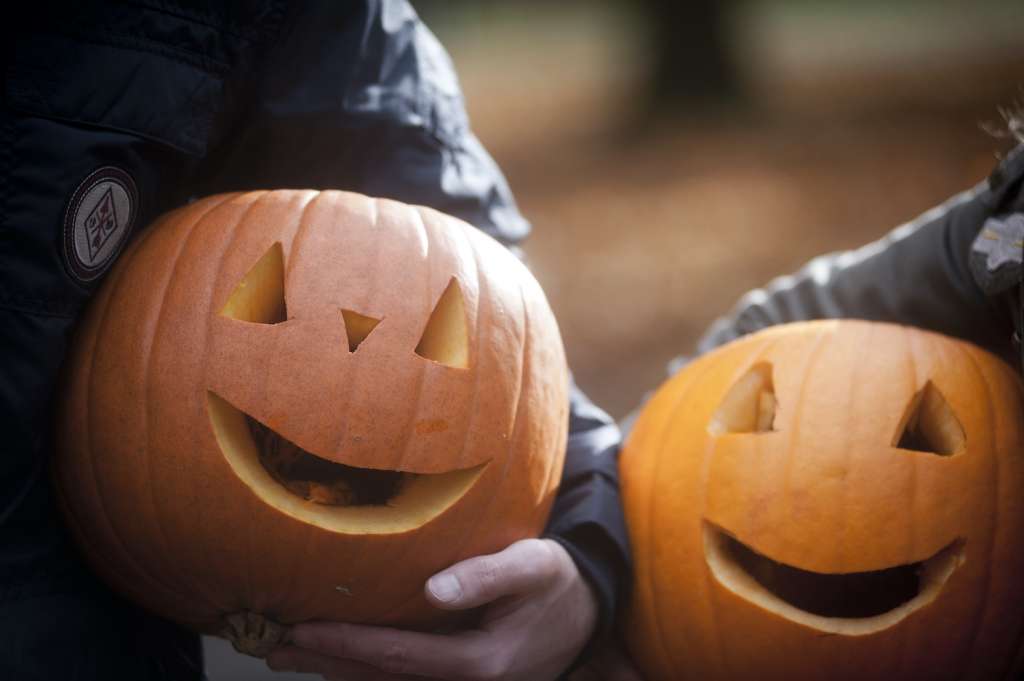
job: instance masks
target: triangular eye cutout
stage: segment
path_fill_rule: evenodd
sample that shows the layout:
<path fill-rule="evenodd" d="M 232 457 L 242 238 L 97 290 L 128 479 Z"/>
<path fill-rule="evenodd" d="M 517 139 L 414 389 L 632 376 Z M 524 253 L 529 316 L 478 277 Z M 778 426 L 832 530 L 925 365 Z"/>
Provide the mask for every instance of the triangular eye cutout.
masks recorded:
<path fill-rule="evenodd" d="M 717 409 L 708 427 L 709 432 L 713 435 L 720 435 L 728 433 L 756 433 L 773 431 L 777 405 L 772 377 L 772 366 L 767 363 L 760 363 L 755 365 L 730 388 Z"/>
<path fill-rule="evenodd" d="M 287 317 L 284 290 L 284 261 L 281 243 L 275 243 L 269 249 L 256 263 L 238 284 L 219 314 L 223 316 L 244 321 L 265 324 L 275 324 L 285 321 Z"/>
<path fill-rule="evenodd" d="M 941 392 L 929 380 L 923 388 L 914 395 L 900 423 L 895 440 L 896 448 L 930 453 L 941 456 L 951 456 L 963 448 L 966 440 L 963 427 Z"/>
<path fill-rule="evenodd" d="M 347 309 L 341 309 L 350 352 L 355 352 L 359 346 L 373 330 L 381 320 L 363 315 Z"/>
<path fill-rule="evenodd" d="M 415 351 L 419 355 L 427 359 L 456 368 L 469 368 L 469 341 L 463 296 L 458 281 L 453 277 L 435 306 Z"/>

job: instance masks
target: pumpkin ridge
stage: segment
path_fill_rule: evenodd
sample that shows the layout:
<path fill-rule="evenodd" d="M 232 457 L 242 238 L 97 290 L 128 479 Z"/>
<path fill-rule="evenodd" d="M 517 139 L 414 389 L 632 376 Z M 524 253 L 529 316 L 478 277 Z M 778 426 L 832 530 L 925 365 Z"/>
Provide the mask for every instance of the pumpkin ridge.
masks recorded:
<path fill-rule="evenodd" d="M 424 218 L 423 212 L 418 206 L 403 204 L 403 209 L 415 216 L 413 222 L 416 224 L 418 241 L 421 246 L 420 254 L 424 261 L 430 260 L 430 242 Z"/>
<path fill-rule="evenodd" d="M 977 656 L 976 646 L 988 616 L 988 605 L 992 598 L 992 581 L 991 566 L 995 558 L 996 536 L 1000 529 L 1000 505 L 997 500 L 1002 499 L 1000 486 L 1001 478 L 999 474 L 999 457 L 991 457 L 989 480 L 995 484 L 990 486 L 998 490 L 996 495 L 986 495 L 992 506 L 991 512 L 993 517 L 992 527 L 985 552 L 987 560 L 984 571 L 984 588 L 985 598 L 981 599 L 981 605 L 973 617 L 972 638 L 968 647 L 969 653 L 964 658 L 964 666 L 969 665 Z M 975 369 L 983 384 L 987 414 L 991 415 L 997 412 L 994 405 L 989 377 L 973 354 L 966 347 L 958 346 L 957 350 Z M 995 434 L 989 436 L 995 441 Z"/>
<path fill-rule="evenodd" d="M 244 221 L 244 216 L 234 225 L 230 237 L 226 240 L 215 270 L 214 286 L 210 287 L 208 309 L 213 310 L 217 308 L 215 297 L 220 288 L 217 284 L 225 279 L 225 271 L 224 264 L 227 256 L 236 242 L 240 232 L 240 226 Z M 319 196 L 319 192 L 304 192 L 299 194 L 306 200 L 298 213 L 293 235 L 287 253 L 285 249 L 285 241 L 283 237 L 274 243 L 280 244 L 284 261 L 284 296 L 286 300 L 288 292 L 287 275 L 290 264 L 291 245 L 306 216 L 310 205 Z M 211 337 L 213 322 L 217 315 L 208 314 L 204 328 L 204 342 Z M 266 202 L 272 193 L 264 190 L 253 203 L 252 209 Z M 208 376 L 210 359 L 208 355 L 204 360 L 202 371 L 204 376 Z M 297 552 L 287 552 L 290 566 L 294 566 L 297 559 Z M 294 575 L 288 589 L 294 589 L 295 569 L 286 569 L 285 573 Z M 247 553 L 252 555 L 251 542 L 251 534 L 247 534 Z M 230 291 L 234 282 L 229 281 L 226 289 Z M 288 591 L 287 589 L 283 602 L 287 602 Z M 246 579 L 251 581 L 251 575 L 247 575 Z"/>
<path fill-rule="evenodd" d="M 343 422 L 343 427 L 339 428 L 333 444 L 333 452 L 336 453 L 342 450 L 349 434 L 349 423 L 346 418 Z M 369 229 L 378 229 L 379 209 L 378 203 L 375 199 L 367 198 L 363 204 L 369 207 L 372 215 Z M 340 409 L 342 413 L 349 414 L 354 390 L 347 390 L 343 392 L 344 402 Z M 349 385 L 361 385 L 359 365 L 354 363 L 352 370 L 352 379 Z M 346 326 L 345 330 L 346 340 L 348 340 L 348 330 Z M 298 231 L 294 242 L 298 244 Z M 303 214 L 303 220 L 305 220 L 306 213 L 304 209 Z M 380 270 L 376 266 L 373 271 Z M 381 323 L 385 316 L 381 315 Z M 328 197 L 334 197 L 332 192 Z M 365 305 L 358 306 L 365 309 Z M 297 247 L 294 252 L 298 254 Z M 303 230 L 300 225 L 299 231 Z M 322 195 L 318 194 L 317 198 Z"/>
<path fill-rule="evenodd" d="M 718 609 L 719 598 L 715 589 L 714 576 L 707 570 L 703 570 L 703 577 L 706 606 L 710 614 L 711 624 L 710 629 L 715 643 L 714 650 L 720 666 L 730 678 L 732 674 L 729 663 L 730 658 L 727 653 L 724 638 L 722 634 Z M 716 449 L 716 442 L 714 438 L 706 438 L 701 465 L 700 481 L 706 481 L 710 476 L 710 470 Z M 662 613 L 657 604 L 660 599 L 654 599 L 654 615 L 658 623 L 665 621 Z M 700 503 L 702 507 L 707 508 L 707 492 L 703 491 L 701 496 Z M 673 659 L 671 668 L 678 669 L 685 668 Z M 701 490 L 706 490 L 706 486 L 702 483 Z M 658 477 L 652 477 L 652 487 L 654 482 Z M 673 410 L 674 415 L 678 408 L 678 404 Z M 648 577 L 654 582 L 653 576 Z M 660 623 L 658 627 L 660 634 Z"/>
<path fill-rule="evenodd" d="M 245 194 L 229 194 L 191 221 L 184 237 L 179 239 L 176 252 L 170 259 L 170 266 L 166 277 L 155 295 L 155 315 L 150 332 L 142 335 L 142 374 L 139 381 L 146 401 L 140 415 L 140 428 L 146 453 L 140 458 L 144 463 L 144 479 L 153 483 L 151 473 L 152 467 L 150 458 L 153 450 L 151 438 L 152 432 L 150 425 L 151 418 L 150 407 L 152 367 L 167 296 L 182 256 L 195 236 L 200 230 L 200 225 L 228 203 Z M 148 490 L 150 503 L 153 511 L 151 515 L 157 538 L 162 546 L 164 555 L 170 555 L 168 538 L 161 519 L 163 512 L 157 500 L 155 486 L 151 484 L 145 486 Z M 216 598 L 212 598 L 197 586 L 197 580 L 191 579 L 186 573 L 178 572 L 186 588 L 196 593 L 201 593 L 206 601 L 214 606 L 215 611 L 220 612 L 223 606 Z"/>
<path fill-rule="evenodd" d="M 645 515 L 647 519 L 647 529 L 643 542 L 645 546 L 653 546 L 654 527 L 657 522 L 657 515 L 654 511 L 653 481 L 659 478 L 658 473 L 662 466 L 662 462 L 669 457 L 660 456 L 667 446 L 668 440 L 665 436 L 673 424 L 672 420 L 659 411 L 658 414 L 661 418 L 659 437 L 655 438 L 659 455 L 654 458 L 654 473 L 649 475 L 646 482 L 647 508 Z M 661 624 L 659 605 L 661 599 L 657 597 L 656 583 L 653 578 L 654 562 L 654 552 L 650 551 L 646 557 L 646 578 L 642 583 L 650 592 L 648 596 L 652 613 L 651 627 L 654 631 L 656 644 L 661 654 L 662 669 L 672 669 L 674 662 L 669 654 Z M 671 415 L 689 392 L 688 387 L 677 396 L 671 410 L 666 411 Z M 709 370 L 710 366 L 705 365 L 705 370 Z"/>
<path fill-rule="evenodd" d="M 96 330 L 96 338 L 101 336 L 106 323 L 106 314 L 110 309 L 109 304 L 126 281 L 123 274 L 119 274 L 113 290 L 103 313 L 102 325 L 98 326 Z M 120 267 L 120 270 L 126 272 L 129 264 L 135 260 L 142 251 L 144 246 L 150 245 L 152 239 L 147 239 L 153 235 L 156 231 L 152 230 L 146 233 L 146 240 L 138 245 L 138 248 L 133 249 L 130 262 L 126 261 L 124 265 Z M 103 502 L 104 495 L 102 489 L 97 483 L 97 498 L 104 515 L 110 524 L 116 536 L 115 526 L 111 517 L 110 512 Z M 210 203 L 214 204 L 194 218 L 193 225 L 214 211 L 233 197 L 227 196 L 218 201 Z M 181 587 L 185 586 L 187 591 L 187 584 L 188 580 L 179 574 L 179 580 L 183 580 L 184 584 L 168 585 L 163 585 L 165 590 L 171 594 L 175 601 L 178 600 L 181 593 Z M 197 592 L 206 604 L 216 609 L 217 600 L 210 598 L 208 594 Z M 91 397 L 87 401 L 85 408 L 89 425 L 90 434 L 93 430 L 91 425 L 92 411 L 89 406 L 92 401 Z M 98 353 L 93 352 L 92 356 L 92 360 L 89 366 L 89 381 L 91 386 L 92 380 L 92 376 L 95 365 L 95 359 Z M 95 460 L 92 456 L 88 457 L 89 463 L 89 467 L 94 477 L 98 480 L 95 470 Z M 144 353 L 142 357 L 143 375 L 148 373 L 145 367 L 151 359 Z M 125 548 L 125 553 L 129 558 L 132 563 L 138 565 L 138 561 L 132 553 Z M 144 455 L 142 458 L 145 462 L 146 470 L 150 464 Z M 148 478 L 148 469 L 144 477 Z M 94 450 L 90 444 L 89 451 Z M 167 553 L 165 542 L 164 553 Z M 146 415 L 143 414 L 143 421 Z M 159 584 L 160 582 L 154 579 Z"/>
<path fill-rule="evenodd" d="M 504 458 L 504 466 L 500 473 L 499 479 L 504 479 L 512 462 L 512 457 L 511 453 L 517 441 L 516 436 L 519 431 L 519 415 L 523 397 L 526 392 L 523 388 L 524 373 L 520 370 L 512 422 L 512 429 L 508 439 L 508 449 Z M 477 522 L 472 530 L 465 532 L 458 543 L 459 549 L 456 554 L 461 556 L 464 552 L 462 548 L 472 539 L 472 535 L 481 525 L 485 525 L 485 516 L 493 507 L 496 496 L 492 495 L 484 503 L 480 511 L 476 513 Z M 522 366 L 528 353 L 529 345 L 529 336 L 524 328 L 524 341 L 520 348 L 521 354 L 518 365 Z M 398 611 L 404 610 L 407 605 L 420 597 L 418 590 L 415 595 L 381 617 L 383 619 Z M 477 410 L 473 410 L 470 421 L 475 418 Z M 524 308 L 524 327 L 528 325 Z M 466 440 L 472 429 L 467 427 L 466 434 Z M 476 262 L 476 250 L 473 249 L 474 262 Z M 475 383 L 479 385 L 479 371 Z M 485 283 L 481 280 L 480 284 L 482 289 Z M 464 439 L 463 451 L 466 446 Z M 464 461 L 460 457 L 460 464 Z"/>
<path fill-rule="evenodd" d="M 1018 634 L 1012 639 L 1014 643 L 1010 649 L 1019 651 L 1017 655 L 1008 657 L 1006 666 L 996 678 L 1007 680 L 1020 677 L 1024 666 L 1024 618 L 1018 618 Z M 1001 427 L 1005 429 L 1004 416 L 1001 412 L 997 412 L 994 431 L 997 437 Z M 1014 386 L 1016 393 L 1021 394 L 1021 384 L 1017 382 Z M 998 498 L 1004 498 L 1001 489 Z M 976 349 L 972 348 L 971 353 L 977 353 Z M 997 441 L 1001 441 L 1001 438 L 996 437 Z M 1001 475 L 1000 480 L 1006 477 Z"/>
<path fill-rule="evenodd" d="M 219 274 L 222 270 L 224 261 L 231 247 L 236 241 L 240 227 L 268 194 L 265 190 L 257 193 L 254 200 L 246 208 L 231 227 L 231 232 L 219 257 L 215 271 Z M 254 602 L 252 584 L 251 561 L 245 561 L 246 565 L 243 578 L 243 594 L 244 602 L 238 608 L 229 608 L 219 611 L 222 617 L 241 609 L 251 609 L 262 613 L 262 608 Z M 210 290 L 210 303 L 204 327 L 203 345 L 209 337 L 214 315 L 208 312 L 215 309 L 213 302 L 214 291 Z M 253 554 L 252 545 L 252 529 L 249 524 L 245 524 L 245 552 L 248 556 Z M 246 503 L 251 515 L 252 511 L 251 500 L 247 499 Z M 206 362 L 204 362 L 203 375 L 206 375 Z M 153 449 L 147 446 L 148 452 Z M 287 295 L 287 287 L 283 294 Z M 284 256 L 282 244 L 282 256 Z M 287 302 L 284 309 L 287 310 Z M 282 274 L 282 285 L 284 279 Z"/>
<path fill-rule="evenodd" d="M 782 498 L 786 509 L 783 517 L 788 520 L 793 517 L 794 511 L 791 500 L 792 496 L 792 463 L 794 456 L 793 451 L 799 442 L 801 415 L 804 408 L 804 400 L 807 388 L 815 363 L 819 360 L 826 341 L 831 339 L 830 328 L 818 328 L 814 343 L 807 353 L 806 360 L 802 365 L 800 377 L 800 382 L 796 391 L 796 397 L 792 400 L 794 406 L 788 429 L 789 433 L 783 465 L 782 486 Z"/>
<path fill-rule="evenodd" d="M 916 360 L 914 356 L 915 342 L 910 327 L 903 327 L 900 336 L 906 348 L 904 352 L 909 373 L 910 385 L 916 387 L 919 383 L 919 373 Z M 915 632 L 909 627 L 899 630 L 895 669 L 898 676 L 902 678 L 907 672 L 909 650 L 911 645 L 908 641 Z M 916 510 L 920 501 L 918 467 L 919 461 L 915 458 L 910 460 L 909 469 L 910 490 L 908 503 L 911 514 L 916 515 Z M 912 555 L 917 547 L 917 540 L 915 523 L 908 523 L 907 532 L 908 548 Z M 893 445 L 899 445 L 898 439 Z"/>
<path fill-rule="evenodd" d="M 96 504 L 106 525 L 109 529 L 109 536 L 113 544 L 117 546 L 135 574 L 173 597 L 178 593 L 177 589 L 150 575 L 142 566 L 138 559 L 121 539 L 105 502 L 100 477 L 96 474 L 93 440 L 95 429 L 92 422 L 94 411 L 91 407 L 92 399 L 85 400 L 83 422 L 86 432 L 85 437 L 86 449 L 89 453 L 85 458 L 88 464 L 81 468 L 89 473 L 89 477 L 96 492 Z M 145 241 L 140 241 L 122 255 L 119 264 L 106 287 L 108 294 L 102 299 L 95 331 L 90 335 L 89 358 L 82 381 L 86 391 L 90 396 L 94 391 L 93 380 L 97 358 L 96 346 L 108 321 L 112 301 L 124 282 L 128 262 L 134 260 L 142 250 Z M 108 559 L 107 563 L 116 564 Z"/>
<path fill-rule="evenodd" d="M 841 564 L 848 565 L 848 547 L 851 546 L 850 537 L 851 532 L 849 515 L 847 511 L 850 494 L 850 473 L 853 463 L 854 454 L 849 439 L 843 442 L 843 474 L 842 495 L 839 507 L 839 524 L 842 540 L 838 542 Z M 846 398 L 848 402 L 857 403 L 856 397 L 859 391 L 860 381 L 853 379 Z M 853 414 L 852 409 L 845 409 L 846 432 L 849 432 Z M 871 347 L 873 329 L 868 328 L 864 342 L 864 347 Z M 855 375 L 859 373 L 859 369 L 855 368 L 850 372 Z"/>
<path fill-rule="evenodd" d="M 427 367 L 424 362 L 417 362 L 415 374 L 415 388 L 410 387 L 410 392 L 414 392 L 414 397 L 411 401 L 411 409 L 405 400 L 402 401 L 404 413 L 406 417 L 402 429 L 400 427 L 401 439 L 395 446 L 396 451 L 400 452 L 393 468 L 401 471 L 408 457 L 408 452 L 415 430 L 415 423 L 419 414 L 423 396 Z M 429 285 L 433 271 L 432 263 L 428 255 L 426 259 L 428 264 L 427 275 L 428 286 L 424 287 L 426 296 L 430 296 Z M 418 219 L 419 215 L 415 210 L 411 212 L 417 216 L 417 223 L 423 231 L 422 222 Z M 409 542 L 404 548 L 409 549 L 414 542 Z M 425 232 L 421 239 L 426 240 Z"/>
<path fill-rule="evenodd" d="M 524 333 L 528 332 L 530 328 L 529 306 L 526 299 L 526 294 L 521 286 L 519 289 L 519 296 L 523 310 L 524 318 Z M 548 490 L 551 483 L 551 476 L 555 466 L 554 460 L 549 460 L 545 468 L 544 481 L 542 487 L 543 490 Z M 521 375 L 531 376 L 532 374 L 526 370 L 526 365 L 531 362 L 529 356 L 524 354 L 522 361 L 522 365 L 524 368 L 520 370 Z"/>
<path fill-rule="evenodd" d="M 376 238 L 372 243 L 372 253 L 364 259 L 375 263 L 370 270 L 372 276 L 366 289 L 366 298 L 372 298 L 372 293 L 387 287 L 381 285 L 380 277 L 385 268 L 381 266 L 384 252 L 382 240 Z M 379 231 L 381 217 L 395 203 L 375 198 L 366 199 L 372 213 L 372 219 L 367 231 Z M 368 391 L 366 387 L 365 372 L 361 363 L 356 363 L 352 369 L 351 386 L 361 390 L 358 402 L 362 402 Z M 341 451 L 350 429 L 349 423 L 346 419 L 343 429 L 340 429 L 335 452 Z M 349 408 L 358 392 L 354 389 L 345 391 L 345 413 L 349 413 Z M 410 414 L 406 425 L 411 425 L 415 418 L 415 410 L 410 413 L 406 404 L 401 403 L 400 407 Z M 407 427 L 403 431 L 403 441 L 401 447 L 404 453 L 409 435 Z M 417 378 L 417 391 L 422 390 L 422 371 Z M 388 449 L 395 451 L 399 450 L 398 443 L 393 443 Z M 399 468 L 397 464 L 390 468 Z M 361 303 L 360 307 L 367 307 Z M 391 408 L 396 408 L 392 403 Z"/>
<path fill-rule="evenodd" d="M 653 485 L 656 480 L 660 480 L 665 463 L 672 460 L 672 456 L 663 456 L 671 439 L 667 436 L 675 424 L 674 418 L 683 402 L 690 394 L 694 386 L 715 367 L 705 361 L 701 367 L 701 372 L 690 379 L 676 397 L 670 409 L 658 410 L 662 421 L 655 442 L 660 443 L 652 472 L 647 480 L 647 531 L 644 544 L 651 547 L 657 545 L 654 537 L 659 536 L 658 529 L 660 514 L 655 512 L 654 503 Z M 661 627 L 662 619 L 661 604 L 668 601 L 658 593 L 658 582 L 653 575 L 654 568 L 653 551 L 647 557 L 647 578 L 644 582 L 650 591 L 649 596 L 653 618 L 651 622 L 658 648 L 662 654 L 663 669 L 679 669 L 667 643 L 667 638 Z M 710 463 L 715 441 L 709 439 L 706 443 L 706 457 L 701 463 L 701 468 L 705 469 Z M 705 589 L 705 594 L 710 601 L 709 605 L 713 611 L 714 594 L 709 589 Z M 717 637 L 717 627 L 713 627 L 715 632 Z"/>
<path fill-rule="evenodd" d="M 473 326 L 475 330 L 482 324 L 480 302 L 484 297 L 487 286 L 485 278 L 480 276 L 480 265 L 476 251 L 473 247 L 470 236 L 465 227 L 458 225 L 458 231 L 466 245 L 468 252 L 472 254 L 473 270 L 475 279 L 474 283 L 477 291 L 474 315 L 476 322 Z M 480 385 L 482 354 L 480 346 L 482 335 L 474 330 L 475 336 L 470 360 L 471 366 L 476 366 L 477 370 L 474 377 L 471 404 L 477 404 L 480 392 Z M 464 428 L 461 446 L 458 459 L 460 465 L 464 465 L 470 432 L 476 432 L 474 427 L 478 414 L 478 410 L 472 410 Z M 519 392 L 521 392 L 526 356 L 525 350 L 520 347 L 520 354 L 517 364 L 517 395 L 515 401 L 517 405 L 513 417 L 510 430 L 514 429 L 518 407 Z M 511 442 L 511 431 L 509 435 Z"/>
<path fill-rule="evenodd" d="M 518 416 L 522 403 L 524 374 L 522 370 L 528 351 L 528 337 L 524 329 L 524 341 L 520 347 L 520 355 L 517 364 L 520 369 L 518 373 L 517 389 L 511 426 L 505 458 L 505 465 L 500 474 L 499 480 L 505 478 L 512 458 L 511 453 L 515 445 L 519 421 Z M 472 410 L 463 434 L 463 442 L 460 450 L 459 465 L 463 467 L 470 433 L 475 432 L 473 426 L 478 414 L 478 410 Z M 486 283 L 486 279 L 479 277 L 479 264 L 477 251 L 470 246 L 470 251 L 477 274 L 480 293 L 477 297 L 478 301 L 482 298 Z M 482 510 L 476 514 L 478 521 L 474 528 L 484 524 L 484 517 L 493 504 L 495 497 L 491 496 L 485 503 Z M 480 376 L 479 365 L 474 378 L 473 403 L 474 405 L 479 394 Z M 462 540 L 459 544 L 459 556 L 463 553 L 463 547 L 470 541 L 474 530 L 469 530 L 462 536 Z M 480 362 L 479 345 L 481 334 L 477 333 L 477 351 L 476 360 Z M 458 227 L 464 238 L 469 237 L 461 223 Z M 524 312 L 524 327 L 526 326 L 525 311 Z M 402 609 L 407 605 L 408 601 L 402 604 Z M 482 324 L 478 316 L 477 325 Z"/>
<path fill-rule="evenodd" d="M 710 570 L 705 569 L 703 573 L 705 578 L 705 586 L 712 623 L 711 628 L 714 634 L 720 667 L 725 669 L 729 678 L 737 678 L 730 665 L 731 658 L 726 649 L 719 621 L 717 603 L 719 599 L 716 587 L 716 579 Z M 758 349 L 742 371 L 730 377 L 730 387 L 756 365 L 767 362 L 771 368 L 774 384 L 775 363 L 767 359 L 769 355 L 781 341 L 778 337 L 769 337 L 763 339 Z M 701 465 L 700 481 L 702 517 L 706 511 L 711 467 L 715 457 L 717 437 L 706 437 L 705 453 Z M 676 414 L 682 402 L 682 398 L 671 413 Z M 772 423 L 774 428 L 778 418 L 778 411 Z M 788 467 L 789 458 L 787 449 L 786 463 Z M 694 384 L 698 383 L 698 377 L 694 377 Z M 674 668 L 686 668 L 677 664 Z M 775 386 L 776 396 L 779 388 Z M 795 432 L 791 437 L 795 437 Z M 702 543 L 698 541 L 698 546 Z"/>
<path fill-rule="evenodd" d="M 286 305 L 289 288 L 288 283 L 297 260 L 301 244 L 305 237 L 309 226 L 309 212 L 322 198 L 325 192 L 316 191 L 303 206 L 299 214 L 297 227 L 296 227 L 287 251 L 285 255 L 285 270 L 284 274 Z"/>

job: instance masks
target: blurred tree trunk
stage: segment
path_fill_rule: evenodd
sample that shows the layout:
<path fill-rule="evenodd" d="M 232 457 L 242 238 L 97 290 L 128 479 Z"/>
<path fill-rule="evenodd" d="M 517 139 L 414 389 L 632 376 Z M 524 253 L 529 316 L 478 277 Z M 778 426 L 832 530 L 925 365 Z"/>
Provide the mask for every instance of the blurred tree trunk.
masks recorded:
<path fill-rule="evenodd" d="M 740 84 L 733 59 L 729 33 L 728 16 L 733 3 L 727 0 L 642 0 L 633 6 L 641 11 L 648 26 L 652 53 L 652 68 L 647 96 L 642 108 L 653 114 L 670 114 L 686 108 L 718 108 L 737 104 L 741 98 Z"/>

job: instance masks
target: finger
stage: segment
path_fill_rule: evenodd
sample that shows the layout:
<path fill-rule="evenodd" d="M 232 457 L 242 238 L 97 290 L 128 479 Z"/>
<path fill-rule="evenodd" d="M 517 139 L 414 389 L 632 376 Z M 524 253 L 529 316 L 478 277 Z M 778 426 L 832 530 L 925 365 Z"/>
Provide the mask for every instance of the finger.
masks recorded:
<path fill-rule="evenodd" d="M 391 675 L 413 675 L 453 679 L 493 678 L 497 666 L 505 662 L 501 651 L 493 650 L 485 636 L 474 632 L 452 635 L 436 635 L 379 627 L 326 622 L 294 625 L 292 636 L 293 643 L 301 648 L 335 658 L 360 662 Z"/>
<path fill-rule="evenodd" d="M 425 585 L 426 598 L 435 606 L 443 609 L 456 610 L 472 608 L 489 603 L 504 596 L 528 593 L 543 586 L 556 577 L 563 561 L 572 561 L 563 548 L 552 540 L 529 539 L 516 542 L 499 553 L 468 559 L 432 576 Z"/>
<path fill-rule="evenodd" d="M 423 676 L 414 676 L 394 675 L 360 662 L 342 659 L 316 652 L 295 647 L 280 647 L 267 656 L 266 664 L 273 671 L 287 671 L 320 675 L 329 681 L 427 681 Z"/>

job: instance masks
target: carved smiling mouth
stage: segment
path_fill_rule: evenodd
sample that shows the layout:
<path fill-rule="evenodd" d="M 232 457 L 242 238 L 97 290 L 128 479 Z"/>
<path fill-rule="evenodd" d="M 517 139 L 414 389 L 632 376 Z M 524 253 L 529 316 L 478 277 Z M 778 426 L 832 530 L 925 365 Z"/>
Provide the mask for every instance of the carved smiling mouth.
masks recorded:
<path fill-rule="evenodd" d="M 785 618 L 825 632 L 849 635 L 869 634 L 890 627 L 935 599 L 950 576 L 963 561 L 963 540 L 956 540 L 926 560 L 871 571 L 831 574 L 808 571 L 773 560 L 757 552 L 713 524 L 704 522 L 704 545 L 707 562 L 716 579 L 724 586 L 743 598 Z"/>
<path fill-rule="evenodd" d="M 270 505 L 287 514 L 309 523 L 334 531 L 349 534 L 385 534 L 405 532 L 420 527 L 445 511 L 465 495 L 480 476 L 487 463 L 464 469 L 437 474 L 429 474 L 359 468 L 327 460 L 304 450 L 208 390 L 208 410 L 216 439 L 225 458 L 236 474 L 254 493 Z"/>

